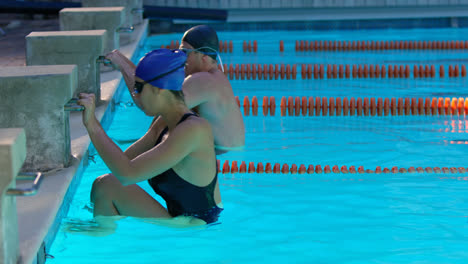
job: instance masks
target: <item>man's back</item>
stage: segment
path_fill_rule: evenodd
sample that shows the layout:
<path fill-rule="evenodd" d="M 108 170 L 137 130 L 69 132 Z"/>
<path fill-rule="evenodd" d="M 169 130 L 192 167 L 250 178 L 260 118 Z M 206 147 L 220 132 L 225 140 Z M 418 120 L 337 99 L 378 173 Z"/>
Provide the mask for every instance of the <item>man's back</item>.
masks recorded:
<path fill-rule="evenodd" d="M 234 97 L 232 88 L 226 76 L 219 69 L 214 69 L 207 72 L 199 72 L 188 76 L 184 82 L 184 93 L 187 99 L 187 104 L 198 112 L 200 116 L 208 120 L 212 126 L 213 133 L 215 140 L 215 145 L 218 153 L 222 153 L 229 150 L 241 149 L 245 143 L 245 130 L 242 115 Z M 200 101 L 196 100 L 201 97 Z"/>

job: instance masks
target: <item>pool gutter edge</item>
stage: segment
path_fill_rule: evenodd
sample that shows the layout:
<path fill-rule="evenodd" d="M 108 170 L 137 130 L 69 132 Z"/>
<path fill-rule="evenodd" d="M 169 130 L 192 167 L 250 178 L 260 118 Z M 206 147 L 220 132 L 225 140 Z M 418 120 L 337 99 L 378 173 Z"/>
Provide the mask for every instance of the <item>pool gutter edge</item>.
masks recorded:
<path fill-rule="evenodd" d="M 46 254 L 54 240 L 59 228 L 62 217 L 66 216 L 69 209 L 71 199 L 75 193 L 84 171 L 88 164 L 88 149 L 90 145 L 90 140 L 86 130 L 82 124 L 82 112 L 73 112 L 70 114 L 71 162 L 69 167 L 56 170 L 46 173 L 39 192 L 33 197 L 17 197 L 17 206 L 20 254 L 20 263 L 42 263 L 38 256 Z M 115 111 L 115 104 L 121 93 L 126 89 L 119 71 L 101 73 L 101 98 L 103 102 L 96 108 L 96 116 L 105 129 L 111 124 Z M 144 20 L 142 24 L 135 27 L 137 37 L 137 41 L 121 47 L 120 51 L 129 58 L 133 58 L 138 55 L 136 51 L 144 42 L 148 34 L 148 20 Z"/>
<path fill-rule="evenodd" d="M 276 22 L 299 21 L 317 21 L 340 20 L 369 20 L 419 18 L 462 17 L 466 17 L 468 10 L 468 5 L 462 6 L 415 6 L 393 7 L 389 6 L 375 7 L 349 7 L 329 8 L 325 7 L 305 8 L 284 8 L 278 9 L 274 8 L 268 9 L 255 8 L 245 9 L 229 9 L 227 23 L 254 22 Z"/>

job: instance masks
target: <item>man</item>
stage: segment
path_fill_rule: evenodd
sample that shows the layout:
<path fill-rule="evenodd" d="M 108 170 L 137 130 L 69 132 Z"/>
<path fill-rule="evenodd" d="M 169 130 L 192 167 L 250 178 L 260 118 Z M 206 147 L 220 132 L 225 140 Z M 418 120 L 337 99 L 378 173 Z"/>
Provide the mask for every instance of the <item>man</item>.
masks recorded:
<path fill-rule="evenodd" d="M 214 137 L 216 154 L 218 155 L 233 150 L 241 150 L 245 144 L 245 129 L 241 112 L 237 104 L 230 84 L 223 72 L 218 69 L 217 61 L 219 41 L 216 32 L 208 26 L 204 25 L 200 25 L 190 28 L 182 37 L 181 44 L 179 48 L 187 54 L 187 60 L 185 66 L 185 73 L 186 77 L 183 83 L 183 92 L 187 106 L 198 113 L 202 117 L 206 119 L 211 125 Z M 118 66 L 131 94 L 135 83 L 134 76 L 136 67 L 131 61 L 118 51 L 115 50 L 106 56 L 113 63 Z M 157 126 L 162 128 L 166 126 L 161 118 L 156 117 L 153 122 L 158 122 Z"/>

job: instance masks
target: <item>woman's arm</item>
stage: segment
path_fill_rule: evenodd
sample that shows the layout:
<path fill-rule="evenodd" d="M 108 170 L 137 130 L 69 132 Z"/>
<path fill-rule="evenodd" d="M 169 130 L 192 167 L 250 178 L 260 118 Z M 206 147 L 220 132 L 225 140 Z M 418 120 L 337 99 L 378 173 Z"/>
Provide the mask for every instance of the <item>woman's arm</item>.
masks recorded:
<path fill-rule="evenodd" d="M 142 153 L 147 151 L 153 147 L 154 147 L 156 142 L 159 135 L 162 131 L 165 125 L 161 117 L 155 117 L 148 130 L 146 134 L 135 142 L 129 147 L 125 150 L 125 154 L 129 159 L 133 159 Z"/>
<path fill-rule="evenodd" d="M 128 185 L 143 181 L 151 178 L 162 173 L 176 165 L 191 153 L 197 150 L 200 146 L 201 142 L 207 142 L 202 138 L 206 137 L 206 134 L 211 132 L 211 128 L 207 121 L 199 118 L 193 119 L 189 118 L 178 125 L 171 131 L 168 137 L 155 147 L 141 154 L 132 160 L 131 163 L 132 170 L 123 181 L 121 179 L 122 184 Z"/>
<path fill-rule="evenodd" d="M 173 167 L 193 151 L 198 148 L 204 134 L 208 133 L 210 130 L 208 123 L 202 119 L 193 120 L 189 119 L 180 124 L 173 130 L 168 138 L 158 145 L 132 159 L 131 159 L 109 138 L 96 118 L 94 112 L 95 103 L 94 102 L 95 98 L 94 94 L 80 94 L 79 104 L 85 106 L 85 110 L 83 113 L 83 122 L 98 153 L 111 171 L 123 185 L 129 185 L 149 179 Z"/>

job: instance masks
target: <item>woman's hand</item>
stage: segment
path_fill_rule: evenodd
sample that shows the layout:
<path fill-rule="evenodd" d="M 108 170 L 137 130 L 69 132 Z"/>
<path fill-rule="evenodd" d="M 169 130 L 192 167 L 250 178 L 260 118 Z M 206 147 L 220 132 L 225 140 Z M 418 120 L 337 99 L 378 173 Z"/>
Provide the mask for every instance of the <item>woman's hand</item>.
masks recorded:
<path fill-rule="evenodd" d="M 79 96 L 78 104 L 84 106 L 85 110 L 83 112 L 83 124 L 88 128 L 92 123 L 93 122 L 97 120 L 95 117 L 95 95 L 93 94 L 80 93 Z"/>

